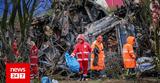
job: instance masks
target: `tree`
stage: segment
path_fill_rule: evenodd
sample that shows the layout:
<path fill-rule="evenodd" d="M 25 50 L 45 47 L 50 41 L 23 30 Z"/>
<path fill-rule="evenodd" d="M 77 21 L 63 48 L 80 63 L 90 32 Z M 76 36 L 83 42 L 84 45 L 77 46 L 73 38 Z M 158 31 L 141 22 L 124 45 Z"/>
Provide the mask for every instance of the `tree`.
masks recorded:
<path fill-rule="evenodd" d="M 35 7 L 38 5 L 39 1 L 40 0 L 2 0 L 2 1 L 4 5 L 3 15 L 0 24 L 0 39 L 2 42 L 3 46 L 2 50 L 3 50 L 1 58 L 3 58 L 0 64 L 1 64 L 0 67 L 2 68 L 1 71 L 2 73 L 1 74 L 2 78 L 1 78 L 2 83 L 6 82 L 5 81 L 5 68 L 4 61 L 5 63 L 4 57 L 6 57 L 8 61 L 13 62 L 18 62 L 18 59 L 20 58 L 16 58 L 13 54 L 13 52 L 11 46 L 12 42 L 14 39 L 14 38 L 18 37 L 17 34 L 22 36 L 18 38 L 18 50 L 20 50 L 20 57 L 23 57 L 23 61 L 25 57 L 28 57 L 26 56 L 27 36 L 28 38 L 27 33 L 31 24 L 32 18 L 33 18 L 33 14 L 35 10 Z M 12 4 L 11 10 L 9 9 L 9 8 Z M 17 32 L 17 30 L 18 28 L 20 32 Z M 11 11 L 11 13 L 11 14 L 8 13 Z M 19 23 L 19 25 L 17 24 L 15 23 Z M 7 34 L 9 35 L 6 35 Z"/>

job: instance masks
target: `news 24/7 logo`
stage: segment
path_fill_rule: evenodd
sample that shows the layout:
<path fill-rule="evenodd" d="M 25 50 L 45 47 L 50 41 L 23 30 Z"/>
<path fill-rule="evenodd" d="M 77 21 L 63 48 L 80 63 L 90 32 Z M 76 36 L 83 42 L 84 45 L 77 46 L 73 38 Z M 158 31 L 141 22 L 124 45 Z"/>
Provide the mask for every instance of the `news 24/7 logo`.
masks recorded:
<path fill-rule="evenodd" d="M 6 83 L 17 83 L 15 82 L 20 83 L 30 83 L 30 65 L 26 63 L 15 63 L 13 64 L 6 64 Z"/>

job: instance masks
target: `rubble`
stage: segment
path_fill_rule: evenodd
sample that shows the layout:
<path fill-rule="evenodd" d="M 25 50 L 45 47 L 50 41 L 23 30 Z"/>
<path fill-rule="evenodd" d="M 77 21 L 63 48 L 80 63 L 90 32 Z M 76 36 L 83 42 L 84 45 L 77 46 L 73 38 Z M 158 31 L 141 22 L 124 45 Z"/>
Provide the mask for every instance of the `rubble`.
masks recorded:
<path fill-rule="evenodd" d="M 122 73 L 121 66 L 122 65 L 121 60 L 121 55 L 122 47 L 125 42 L 126 38 L 126 36 L 131 34 L 137 37 L 135 48 L 139 48 L 143 50 L 146 50 L 151 49 L 152 45 L 149 40 L 150 35 L 147 33 L 148 31 L 146 28 L 147 24 L 143 23 L 144 21 L 145 20 L 139 17 L 140 13 L 139 14 L 140 10 L 141 7 L 139 3 L 133 4 L 129 3 L 129 1 L 122 3 L 118 5 L 120 7 L 115 8 L 115 3 L 113 7 L 114 11 L 110 13 L 110 9 L 112 9 L 113 8 L 109 8 L 105 5 L 103 5 L 105 0 L 54 0 L 53 3 L 52 8 L 54 9 L 51 16 L 46 15 L 34 17 L 32 20 L 31 26 L 29 27 L 28 36 L 28 41 L 35 41 L 37 46 L 39 49 L 39 64 L 40 74 L 43 76 L 44 73 L 51 76 L 64 73 L 65 71 L 65 75 L 69 76 L 71 73 L 66 67 L 64 56 L 64 53 L 67 51 L 72 52 L 73 46 L 74 45 L 76 41 L 75 41 L 78 34 L 84 33 L 85 36 L 88 42 L 92 43 L 99 34 L 103 35 L 104 39 L 104 44 L 106 56 L 106 72 L 111 72 L 107 74 L 110 75 L 116 74 L 114 72 Z M 112 62 L 116 62 L 117 63 L 112 63 Z M 139 34 L 141 35 L 136 35 Z"/>
<path fill-rule="evenodd" d="M 109 15 L 105 12 L 104 12 L 103 8 L 97 5 L 98 4 L 90 0 L 88 1 L 81 1 L 80 0 L 78 4 L 75 4 L 75 2 L 68 4 L 67 1 L 60 1 L 58 2 L 62 4 L 54 11 L 52 16 L 46 16 L 36 17 L 33 19 L 31 32 L 32 36 L 30 36 L 31 40 L 36 39 L 38 47 L 39 47 L 39 57 L 43 59 L 46 63 L 39 63 L 42 64 L 50 64 L 49 67 L 52 73 L 48 74 L 53 74 L 56 69 L 61 68 L 67 69 L 63 66 L 65 62 L 64 58 L 64 54 L 67 50 L 72 51 L 73 46 L 75 43 L 76 36 L 81 33 L 84 33 L 86 38 L 90 43 L 94 40 L 96 36 L 100 34 L 104 36 L 104 40 L 106 55 L 106 57 L 108 53 L 116 52 L 118 56 L 120 56 L 122 47 L 125 41 L 124 41 L 126 37 L 130 32 L 136 36 L 135 31 L 134 33 L 135 26 L 130 23 L 128 19 L 124 19 L 122 15 L 126 15 L 122 13 L 127 10 L 122 11 L 120 11 L 124 9 L 119 9 L 113 14 Z M 84 4 L 82 6 L 82 3 L 86 3 Z M 121 15 L 117 15 L 120 14 L 121 12 Z M 63 4 L 67 3 L 66 4 L 66 5 Z M 40 66 L 40 67 L 44 68 L 41 66 Z M 127 33 L 122 33 L 125 32 Z M 123 63 L 118 63 L 121 64 Z"/>

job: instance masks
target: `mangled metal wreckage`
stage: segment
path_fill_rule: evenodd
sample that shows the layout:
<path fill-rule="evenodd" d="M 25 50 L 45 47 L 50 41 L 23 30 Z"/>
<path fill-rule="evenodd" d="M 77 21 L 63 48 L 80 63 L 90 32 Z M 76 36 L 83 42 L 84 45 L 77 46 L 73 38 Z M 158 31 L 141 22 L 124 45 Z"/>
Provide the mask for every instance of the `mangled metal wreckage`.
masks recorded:
<path fill-rule="evenodd" d="M 104 48 L 106 57 L 105 61 L 106 65 L 106 72 L 111 72 L 107 74 L 112 74 L 117 75 L 113 73 L 117 72 L 121 73 L 123 72 L 122 67 L 122 61 L 121 54 L 123 45 L 125 42 L 128 35 L 133 35 L 136 37 L 137 35 L 135 26 L 126 20 L 124 19 L 118 18 L 120 17 L 113 15 L 109 15 L 111 16 L 107 16 L 101 19 L 86 25 L 84 28 L 85 29 L 84 34 L 86 38 L 86 40 L 90 43 L 92 43 L 98 35 L 102 35 L 104 38 Z M 44 53 L 48 56 L 49 56 L 47 60 L 49 61 L 43 61 L 42 59 L 41 63 L 42 63 L 40 67 L 41 72 L 43 72 L 45 70 L 49 70 L 50 73 L 48 73 L 52 75 L 54 74 L 63 75 L 65 72 L 65 75 L 69 76 L 73 75 L 72 74 L 67 67 L 63 58 L 64 58 L 63 55 L 59 54 L 57 55 L 60 57 L 57 57 L 62 59 L 57 59 L 56 57 L 59 50 L 57 48 L 51 49 L 53 49 L 48 52 L 42 52 Z M 137 40 L 134 48 L 138 48 L 138 45 Z M 55 61 L 59 63 L 54 63 Z M 43 64 L 44 62 L 45 64 L 45 65 Z M 53 54 L 54 52 L 54 56 Z"/>
<path fill-rule="evenodd" d="M 132 35 L 136 36 L 135 30 L 135 26 L 127 21 L 127 20 L 119 18 L 120 17 L 114 16 L 108 16 L 99 20 L 87 25 L 85 28 L 86 28 L 85 34 L 87 38 L 90 43 L 94 41 L 97 35 L 103 35 L 104 39 L 103 45 L 104 43 L 104 49 L 106 58 L 105 61 L 106 67 L 105 72 L 107 72 L 107 76 L 117 77 L 119 75 L 123 73 L 122 62 L 122 58 L 121 56 L 123 44 L 124 44 L 128 35 Z M 135 47 L 139 47 L 138 46 L 136 41 Z M 114 73 L 117 72 L 116 74 Z"/>
<path fill-rule="evenodd" d="M 126 20 L 124 19 L 122 19 L 114 15 L 110 15 L 112 16 L 108 16 L 101 19 L 85 26 L 86 31 L 84 33 L 87 40 L 91 43 L 93 42 L 98 35 L 102 35 L 104 42 L 103 40 L 105 54 L 106 58 L 105 61 L 106 67 L 105 72 L 107 72 L 106 76 L 110 76 L 114 78 L 118 76 L 123 73 L 122 61 L 122 57 L 121 56 L 123 44 L 126 42 L 126 39 L 128 35 L 132 35 L 136 36 L 135 26 Z M 136 41 L 135 47 L 137 48 L 138 46 L 137 42 Z"/>
<path fill-rule="evenodd" d="M 104 44 L 106 52 L 106 56 L 107 55 L 111 54 L 111 56 L 115 54 L 116 54 L 116 57 L 112 56 L 115 58 L 116 58 L 118 64 L 117 64 L 117 66 L 119 66 L 119 69 L 115 70 L 117 71 L 121 71 L 120 67 L 121 65 L 119 65 L 120 63 L 121 64 L 121 60 L 122 60 L 120 55 L 122 48 L 123 43 L 124 43 L 127 36 L 128 35 L 132 34 L 135 35 L 135 29 L 134 25 L 133 25 L 125 20 L 123 19 L 121 19 L 116 16 L 109 16 L 105 17 L 101 19 L 89 24 L 84 27 L 85 29 L 84 35 L 85 35 L 87 41 L 91 43 L 94 41 L 95 37 L 101 34 L 101 35 L 106 36 L 107 36 L 107 41 L 105 41 L 103 42 L 105 43 L 107 42 L 108 43 L 107 45 L 110 45 L 111 47 L 109 47 Z M 58 66 L 60 67 L 60 68 L 68 71 L 68 70 L 65 65 L 62 64 Z M 112 64 L 108 65 L 107 64 L 107 69 L 109 69 L 109 66 L 112 66 Z M 113 43 L 114 42 L 116 41 L 117 42 L 113 44 L 115 45 L 110 44 Z M 111 37 L 111 39 L 112 41 L 108 41 Z M 108 49 L 111 49 L 111 51 L 108 51 Z M 108 58 L 110 57 L 106 57 L 106 61 L 107 59 Z M 108 35 L 111 34 L 113 35 Z M 112 45 L 113 46 L 115 47 L 112 47 Z M 64 61 L 59 61 L 62 62 Z M 113 40 L 112 39 L 113 37 Z M 111 52 L 113 53 L 110 53 Z"/>
<path fill-rule="evenodd" d="M 118 54 L 121 54 L 123 44 L 124 44 L 126 39 L 128 35 L 132 35 L 136 36 L 135 27 L 135 26 L 127 21 L 128 20 L 120 19 L 119 17 L 115 16 L 109 16 L 105 17 L 86 26 L 85 27 L 86 30 L 84 34 L 85 34 L 86 40 L 87 38 L 90 43 L 94 41 L 96 36 L 100 35 L 107 36 L 108 36 L 109 39 L 109 35 L 106 33 L 114 33 L 113 35 L 117 38 L 116 39 L 115 41 L 117 41 Z M 138 47 L 138 45 L 136 41 L 135 47 Z M 113 31 L 113 30 L 115 30 L 115 34 Z"/>
<path fill-rule="evenodd" d="M 93 42 L 98 35 L 103 35 L 104 39 L 104 44 L 105 45 L 103 46 L 107 48 L 104 48 L 106 57 L 105 61 L 106 65 L 106 70 L 107 74 L 114 75 L 116 75 L 115 72 L 120 73 L 122 74 L 123 72 L 122 61 L 122 57 L 121 59 L 123 45 L 125 44 L 127 37 L 127 36 L 132 35 L 136 37 L 137 38 L 138 36 L 136 32 L 136 27 L 132 24 L 126 20 L 124 19 L 120 19 L 119 17 L 115 16 L 108 16 L 85 26 L 86 32 L 85 30 L 85 34 L 84 32 L 86 38 L 90 43 Z M 151 52 L 146 52 L 143 56 L 137 55 L 137 61 L 138 67 L 137 65 L 136 71 L 141 73 L 141 75 L 146 73 L 151 72 L 149 73 L 155 72 L 155 67 L 154 60 L 153 62 L 154 57 L 149 57 L 150 53 Z M 138 54 L 139 48 L 137 39 L 134 46 L 134 50 L 136 54 Z M 110 44 L 110 47 L 107 46 L 106 42 Z M 111 38 L 113 41 L 107 41 L 105 40 L 110 40 Z M 117 42 L 114 44 L 112 44 L 115 40 Z M 105 36 L 107 36 L 107 39 L 105 39 Z M 107 50 L 110 49 L 112 50 Z M 112 35 L 109 35 L 110 34 Z"/>

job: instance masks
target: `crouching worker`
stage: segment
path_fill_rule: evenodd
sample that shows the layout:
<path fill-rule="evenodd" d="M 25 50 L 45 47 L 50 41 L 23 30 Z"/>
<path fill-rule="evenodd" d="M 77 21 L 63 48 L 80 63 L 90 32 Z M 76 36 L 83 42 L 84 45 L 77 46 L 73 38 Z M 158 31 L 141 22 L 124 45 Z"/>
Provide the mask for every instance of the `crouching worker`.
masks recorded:
<path fill-rule="evenodd" d="M 81 75 L 80 81 L 85 80 L 86 80 L 86 78 L 88 71 L 88 57 L 91 51 L 91 49 L 89 43 L 86 42 L 84 37 L 83 34 L 79 34 L 77 38 L 77 44 L 75 45 L 73 53 L 71 55 L 73 58 L 76 54 L 77 58 L 77 59 L 80 65 L 80 70 L 79 74 Z"/>
<path fill-rule="evenodd" d="M 135 42 L 135 37 L 131 36 L 128 37 L 126 42 L 128 43 L 124 44 L 123 49 L 123 56 L 122 54 L 125 71 L 125 76 L 131 76 L 135 75 L 136 61 L 136 57 L 134 53 L 133 47 Z"/>
<path fill-rule="evenodd" d="M 91 75 L 91 79 L 94 75 L 95 77 L 96 75 L 93 74 L 99 74 L 97 76 L 100 77 L 104 76 L 102 74 L 102 73 L 105 68 L 105 56 L 103 48 L 103 43 L 102 45 L 103 37 L 100 35 L 99 35 L 96 40 L 92 43 L 91 48 L 92 48 L 91 61 L 91 66 L 90 64 L 91 68 L 91 72 L 92 71 Z"/>

